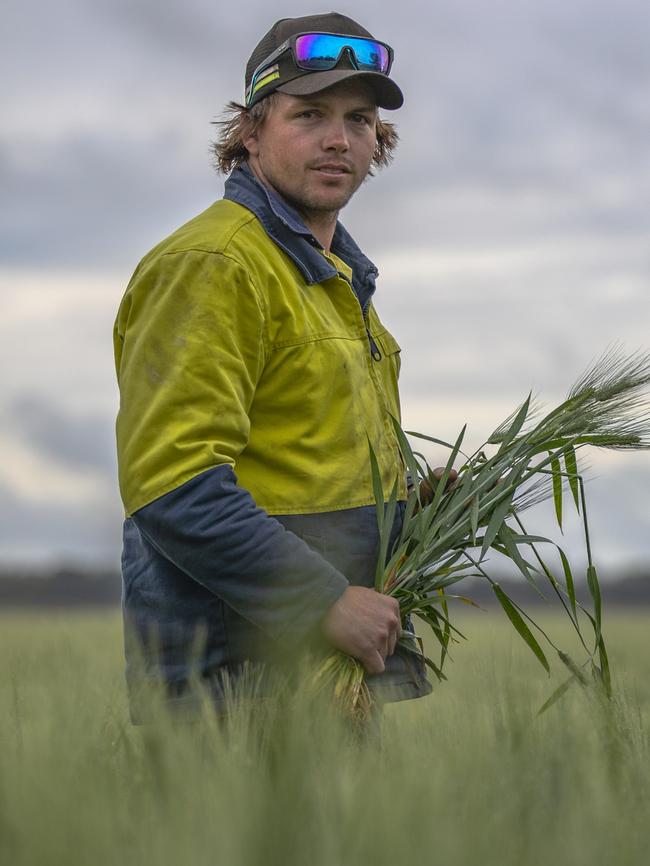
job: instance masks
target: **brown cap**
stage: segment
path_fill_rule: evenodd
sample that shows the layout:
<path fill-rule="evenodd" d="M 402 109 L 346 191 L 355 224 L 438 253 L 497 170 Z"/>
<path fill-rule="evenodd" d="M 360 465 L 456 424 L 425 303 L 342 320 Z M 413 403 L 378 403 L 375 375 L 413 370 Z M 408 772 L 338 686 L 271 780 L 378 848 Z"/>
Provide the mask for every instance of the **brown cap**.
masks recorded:
<path fill-rule="evenodd" d="M 344 80 L 357 77 L 368 83 L 373 89 L 378 107 L 397 110 L 404 102 L 403 94 L 395 82 L 383 73 L 357 69 L 352 63 L 348 51 L 344 51 L 335 68 L 329 70 L 313 71 L 301 69 L 296 66 L 291 52 L 287 51 L 277 58 L 277 75 L 260 89 L 247 103 L 248 108 L 276 90 L 295 96 L 310 95 L 324 90 Z M 256 70 L 266 59 L 290 37 L 301 33 L 318 32 L 369 38 L 376 38 L 353 20 L 341 14 L 332 12 L 324 14 L 282 19 L 276 22 L 260 41 L 252 53 L 246 66 L 245 85 L 247 94 Z"/>

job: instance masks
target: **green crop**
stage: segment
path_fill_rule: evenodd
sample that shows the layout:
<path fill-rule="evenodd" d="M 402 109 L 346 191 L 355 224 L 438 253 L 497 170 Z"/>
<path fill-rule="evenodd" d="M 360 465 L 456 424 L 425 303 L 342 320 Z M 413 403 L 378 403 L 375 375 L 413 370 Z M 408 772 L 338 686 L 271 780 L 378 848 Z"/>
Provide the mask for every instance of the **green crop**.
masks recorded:
<path fill-rule="evenodd" d="M 441 651 L 437 661 L 424 654 L 416 638 L 406 636 L 399 643 L 403 650 L 422 658 L 439 681 L 446 678 L 443 668 L 452 641 L 463 637 L 450 620 L 449 600 L 458 600 L 471 604 L 471 599 L 449 593 L 449 589 L 470 575 L 487 580 L 506 616 L 548 674 L 551 666 L 540 640 L 548 644 L 571 675 L 544 703 L 544 711 L 576 681 L 584 685 L 593 678 L 608 696 L 612 693 L 608 657 L 602 632 L 602 604 L 597 572 L 592 557 L 584 484 L 578 462 L 578 452 L 587 446 L 624 450 L 650 448 L 650 415 L 646 390 L 650 380 L 650 354 L 625 355 L 613 348 L 596 361 L 580 378 L 560 405 L 545 414 L 532 403 L 531 395 L 496 429 L 482 446 L 469 456 L 462 451 L 466 426 L 453 444 L 419 433 L 403 431 L 396 420 L 392 418 L 404 463 L 413 483 L 406 504 L 401 534 L 391 551 L 388 546 L 397 507 L 398 478 L 386 497 L 375 455 L 370 445 L 370 461 L 376 502 L 380 545 L 374 589 L 398 599 L 402 616 L 415 615 L 429 625 Z M 549 587 L 577 633 L 584 657 L 579 663 L 557 646 L 542 627 L 488 574 L 486 556 L 491 550 L 512 561 L 523 579 L 540 592 L 543 584 Z M 552 496 L 558 525 L 562 528 L 564 495 L 567 489 L 583 522 L 587 561 L 586 580 L 590 597 L 588 608 L 577 600 L 574 575 L 566 554 L 554 540 L 527 531 L 521 515 L 529 506 Z M 332 687 L 335 698 L 347 714 L 362 721 L 369 713 L 373 701 L 359 661 L 335 652 L 324 661 L 311 682 L 319 690 Z M 423 455 L 412 449 L 408 436 L 442 445 L 450 450 L 443 474 L 438 479 Z M 542 545 L 549 545 L 557 552 L 558 569 L 550 566 L 539 551 Z M 450 471 L 459 459 L 463 459 L 456 482 L 449 484 Z M 427 502 L 420 493 L 423 481 L 432 495 Z"/>

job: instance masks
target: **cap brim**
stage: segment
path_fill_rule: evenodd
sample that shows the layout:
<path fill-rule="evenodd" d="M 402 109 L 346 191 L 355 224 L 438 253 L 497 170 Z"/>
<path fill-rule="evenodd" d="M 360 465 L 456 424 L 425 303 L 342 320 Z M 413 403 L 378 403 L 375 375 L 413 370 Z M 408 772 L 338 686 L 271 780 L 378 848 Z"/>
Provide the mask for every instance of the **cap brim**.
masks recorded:
<path fill-rule="evenodd" d="M 398 109 L 402 106 L 404 99 L 402 92 L 395 82 L 382 73 L 358 70 L 342 69 L 334 69 L 305 74 L 277 87 L 278 91 L 295 96 L 305 96 L 323 91 L 345 80 L 355 77 L 365 81 L 371 86 L 375 93 L 378 107 L 390 110 Z"/>

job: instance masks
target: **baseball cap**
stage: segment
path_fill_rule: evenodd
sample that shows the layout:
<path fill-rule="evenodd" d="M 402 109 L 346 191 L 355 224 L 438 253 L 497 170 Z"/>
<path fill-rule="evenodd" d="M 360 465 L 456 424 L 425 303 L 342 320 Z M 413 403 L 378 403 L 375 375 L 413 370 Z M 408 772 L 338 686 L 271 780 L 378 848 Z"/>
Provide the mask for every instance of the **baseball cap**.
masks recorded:
<path fill-rule="evenodd" d="M 248 108 L 274 91 L 278 91 L 296 96 L 311 95 L 322 91 L 342 81 L 355 78 L 365 81 L 372 87 L 379 107 L 387 109 L 398 109 L 404 100 L 402 92 L 395 82 L 388 77 L 390 61 L 386 72 L 372 71 L 366 68 L 359 68 L 355 55 L 355 38 L 374 40 L 373 35 L 352 19 L 339 13 L 332 12 L 293 18 L 286 18 L 278 20 L 263 37 L 253 51 L 246 66 L 245 83 Z M 294 51 L 288 48 L 274 57 L 274 53 L 293 37 L 304 33 L 321 34 L 333 34 L 351 37 L 351 43 L 347 50 L 342 50 L 333 68 L 316 70 L 302 68 L 297 65 Z M 263 85 L 259 86 L 260 70 L 267 60 L 273 61 L 271 75 L 264 72 Z M 378 43 L 389 53 L 392 61 L 392 49 L 382 43 Z M 255 91 L 251 91 L 254 75 L 256 79 Z"/>

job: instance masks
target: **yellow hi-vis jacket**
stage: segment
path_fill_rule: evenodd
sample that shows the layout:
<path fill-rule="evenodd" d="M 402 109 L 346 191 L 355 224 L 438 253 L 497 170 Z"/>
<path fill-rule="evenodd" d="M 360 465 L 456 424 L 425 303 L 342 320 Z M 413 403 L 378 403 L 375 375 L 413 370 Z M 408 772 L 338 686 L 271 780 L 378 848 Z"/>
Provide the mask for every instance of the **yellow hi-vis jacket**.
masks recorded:
<path fill-rule="evenodd" d="M 387 495 L 397 477 L 400 500 L 406 497 L 404 473 L 390 416 L 399 417 L 398 379 L 399 346 L 380 321 L 367 291 L 364 308 L 352 285 L 352 268 L 338 255 L 327 256 L 313 245 L 308 263 L 300 265 L 265 230 L 259 219 L 241 203 L 226 199 L 218 201 L 154 248 L 140 263 L 121 303 L 114 330 L 116 366 L 121 398 L 117 427 L 120 488 L 127 516 L 212 467 L 229 464 L 259 506 L 274 515 L 333 511 L 374 504 L 369 457 L 369 441 L 377 456 Z M 375 270 L 367 259 L 366 283 L 374 283 Z M 350 237 L 338 228 L 339 253 Z"/>

